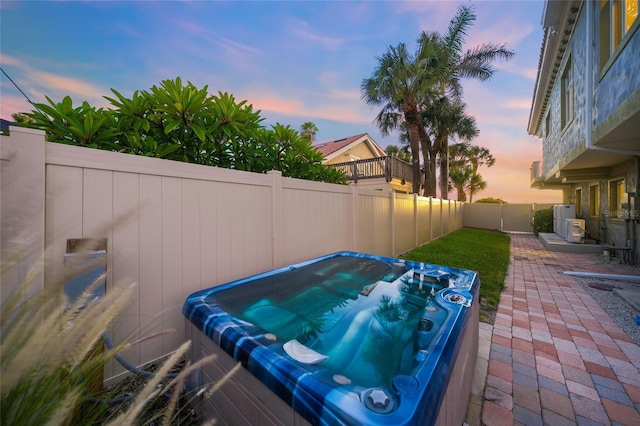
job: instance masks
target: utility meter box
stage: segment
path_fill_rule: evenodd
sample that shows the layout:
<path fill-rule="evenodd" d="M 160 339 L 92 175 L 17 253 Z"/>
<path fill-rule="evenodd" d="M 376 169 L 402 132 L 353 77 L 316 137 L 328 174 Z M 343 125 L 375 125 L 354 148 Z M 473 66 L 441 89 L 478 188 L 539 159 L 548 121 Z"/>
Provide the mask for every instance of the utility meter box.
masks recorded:
<path fill-rule="evenodd" d="M 106 239 L 91 240 L 87 239 L 71 239 L 67 241 L 67 252 L 64 256 L 64 263 L 65 267 L 72 267 L 78 271 L 78 273 L 72 273 L 71 278 L 64 286 L 64 293 L 68 298 L 70 305 L 90 286 L 102 276 L 103 278 L 96 284 L 88 301 L 103 297 L 106 290 L 106 281 L 104 278 L 107 262 Z M 85 250 L 86 247 L 91 247 L 90 251 Z"/>
<path fill-rule="evenodd" d="M 88 254 L 84 253 L 65 253 L 64 260 L 65 265 L 69 265 L 74 257 L 83 256 L 83 259 L 78 259 L 82 265 L 78 266 L 82 268 L 85 264 L 87 269 L 82 273 L 69 280 L 64 287 L 64 292 L 68 299 L 70 304 L 74 302 L 86 289 L 100 277 L 103 276 L 102 281 L 94 289 L 88 301 L 105 296 L 105 282 L 104 275 L 106 271 L 106 251 L 105 250 L 94 251 Z"/>

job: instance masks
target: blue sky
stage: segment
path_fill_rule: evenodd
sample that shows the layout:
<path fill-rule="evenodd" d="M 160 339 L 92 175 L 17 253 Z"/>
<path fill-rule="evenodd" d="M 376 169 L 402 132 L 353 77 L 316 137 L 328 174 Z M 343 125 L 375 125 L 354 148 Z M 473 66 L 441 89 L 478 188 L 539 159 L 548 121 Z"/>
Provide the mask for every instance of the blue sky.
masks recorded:
<path fill-rule="evenodd" d="M 489 187 L 475 197 L 493 196 L 512 202 L 560 202 L 559 193 L 529 189 L 530 162 L 542 159 L 541 140 L 528 135 L 526 131 L 542 38 L 541 17 L 544 4 L 543 0 L 461 1 L 322 1 L 107 1 L 31 1 L 15 2 L 3 0 L 0 4 L 0 65 L 35 103 L 44 101 L 45 94 L 56 101 L 69 94 L 77 105 L 85 99 L 95 106 L 108 106 L 102 96 L 109 95 L 111 87 L 128 96 L 136 89 L 147 89 L 165 79 L 179 77 L 200 87 L 208 85 L 210 93 L 227 92 L 261 110 L 267 126 L 279 122 L 298 129 L 303 122 L 312 121 L 318 126 L 318 143 L 366 132 L 383 147 L 399 143 L 397 134 L 382 136 L 373 121 L 377 112 L 360 99 L 360 83 L 372 73 L 379 57 L 389 46 L 404 42 L 413 50 L 421 30 L 444 32 L 460 4 L 473 5 L 477 18 L 467 35 L 466 49 L 485 42 L 506 43 L 517 55 L 507 63 L 497 63 L 494 78 L 488 82 L 464 81 L 465 98 L 469 113 L 476 117 L 481 134 L 473 143 L 489 148 L 496 159 L 496 166 L 480 170 Z M 12 113 L 32 109 L 3 74 L 0 81 L 2 118 L 10 119 Z"/>

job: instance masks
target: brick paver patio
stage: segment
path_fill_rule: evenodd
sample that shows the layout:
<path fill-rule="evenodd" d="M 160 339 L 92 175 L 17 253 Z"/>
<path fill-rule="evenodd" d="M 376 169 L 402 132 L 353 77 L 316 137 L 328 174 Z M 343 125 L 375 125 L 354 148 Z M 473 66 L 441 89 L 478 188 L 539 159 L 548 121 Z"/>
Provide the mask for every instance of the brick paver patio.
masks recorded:
<path fill-rule="evenodd" d="M 640 349 L 610 318 L 573 277 L 561 273 L 568 270 L 593 272 L 616 273 L 616 264 L 601 265 L 593 261 L 593 255 L 548 252 L 534 235 L 514 234 L 511 241 L 511 260 L 507 278 L 493 329 L 481 422 L 489 426 L 519 424 L 528 426 L 537 425 L 640 425 Z"/>

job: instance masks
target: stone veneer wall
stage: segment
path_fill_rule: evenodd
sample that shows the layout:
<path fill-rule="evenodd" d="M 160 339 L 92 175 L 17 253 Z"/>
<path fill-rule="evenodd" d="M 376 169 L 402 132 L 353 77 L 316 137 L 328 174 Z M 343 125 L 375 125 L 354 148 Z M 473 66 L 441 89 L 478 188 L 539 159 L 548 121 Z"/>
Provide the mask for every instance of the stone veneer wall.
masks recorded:
<path fill-rule="evenodd" d="M 576 189 L 582 188 L 582 213 L 576 216 L 585 220 L 586 231 L 594 238 L 600 240 L 609 244 L 613 243 L 617 246 L 625 246 L 627 239 L 632 237 L 627 232 L 625 228 L 626 224 L 624 220 L 611 217 L 607 212 L 615 208 L 609 205 L 609 182 L 622 178 L 625 179 L 626 192 L 631 193 L 635 192 L 637 177 L 635 167 L 635 161 L 632 159 L 612 166 L 611 179 L 583 183 L 573 185 L 571 194 L 575 194 Z M 600 189 L 600 214 L 597 218 L 589 216 L 589 187 L 598 184 Z M 601 229 L 602 224 L 606 227 Z"/>
<path fill-rule="evenodd" d="M 560 162 L 569 155 L 571 151 L 585 140 L 585 130 L 586 90 L 587 78 L 585 65 L 586 61 L 586 21 L 584 8 L 577 19 L 573 34 L 566 48 L 558 74 L 555 80 L 552 94 L 550 98 L 551 124 L 551 130 L 550 135 L 545 137 L 543 148 L 544 167 L 543 172 L 545 176 L 556 171 Z M 574 95 L 574 111 L 572 121 L 563 128 L 561 121 L 561 114 L 562 76 L 569 57 L 571 57 L 573 73 Z"/>
<path fill-rule="evenodd" d="M 613 113 L 636 91 L 640 89 L 640 44 L 640 31 L 636 30 L 600 81 L 600 70 L 598 65 L 599 40 L 597 39 L 598 33 L 593 34 L 595 38 L 593 45 L 597 47 L 593 49 L 594 60 L 593 79 L 598 83 L 594 90 L 594 125 L 598 126 Z"/>

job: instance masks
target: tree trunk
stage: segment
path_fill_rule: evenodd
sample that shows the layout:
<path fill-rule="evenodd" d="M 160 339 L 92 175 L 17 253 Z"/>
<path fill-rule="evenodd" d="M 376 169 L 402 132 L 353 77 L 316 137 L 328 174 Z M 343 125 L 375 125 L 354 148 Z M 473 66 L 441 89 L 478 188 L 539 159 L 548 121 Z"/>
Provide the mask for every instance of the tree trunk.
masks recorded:
<path fill-rule="evenodd" d="M 432 148 L 430 155 L 430 171 L 429 169 L 430 177 L 430 186 L 429 190 L 431 195 L 436 198 L 437 193 L 436 189 L 437 185 L 436 175 L 437 165 L 437 158 L 436 149 Z"/>
<path fill-rule="evenodd" d="M 457 194 L 458 196 L 457 200 L 463 202 L 467 201 L 466 200 L 466 193 L 465 193 L 463 185 L 456 185 Z"/>
<path fill-rule="evenodd" d="M 431 192 L 434 197 L 436 196 L 437 178 L 436 180 L 437 168 L 437 159 L 441 152 L 442 148 L 442 135 L 437 135 L 434 140 L 430 154 L 431 168 L 430 172 L 431 174 L 430 182 L 432 186 L 430 189 Z"/>
<path fill-rule="evenodd" d="M 412 181 L 413 193 L 419 194 L 420 190 L 420 159 L 419 140 L 417 132 L 416 124 L 408 126 L 408 129 L 410 141 L 412 160 Z"/>
<path fill-rule="evenodd" d="M 431 193 L 431 189 L 432 165 L 430 159 L 431 155 L 431 141 L 425 131 L 424 126 L 419 126 L 418 129 L 419 130 L 420 142 L 424 164 L 424 183 L 423 196 L 427 197 L 430 196 L 435 196 L 435 193 Z"/>
<path fill-rule="evenodd" d="M 404 105 L 403 112 L 405 117 L 405 121 L 407 125 L 407 130 L 409 137 L 412 159 L 412 179 L 413 193 L 419 194 L 420 188 L 420 138 L 419 131 L 417 107 L 409 105 Z"/>
<path fill-rule="evenodd" d="M 445 134 L 442 139 L 442 145 L 440 151 L 440 190 L 442 199 L 448 199 L 448 179 L 449 175 L 448 152 L 448 135 Z"/>

